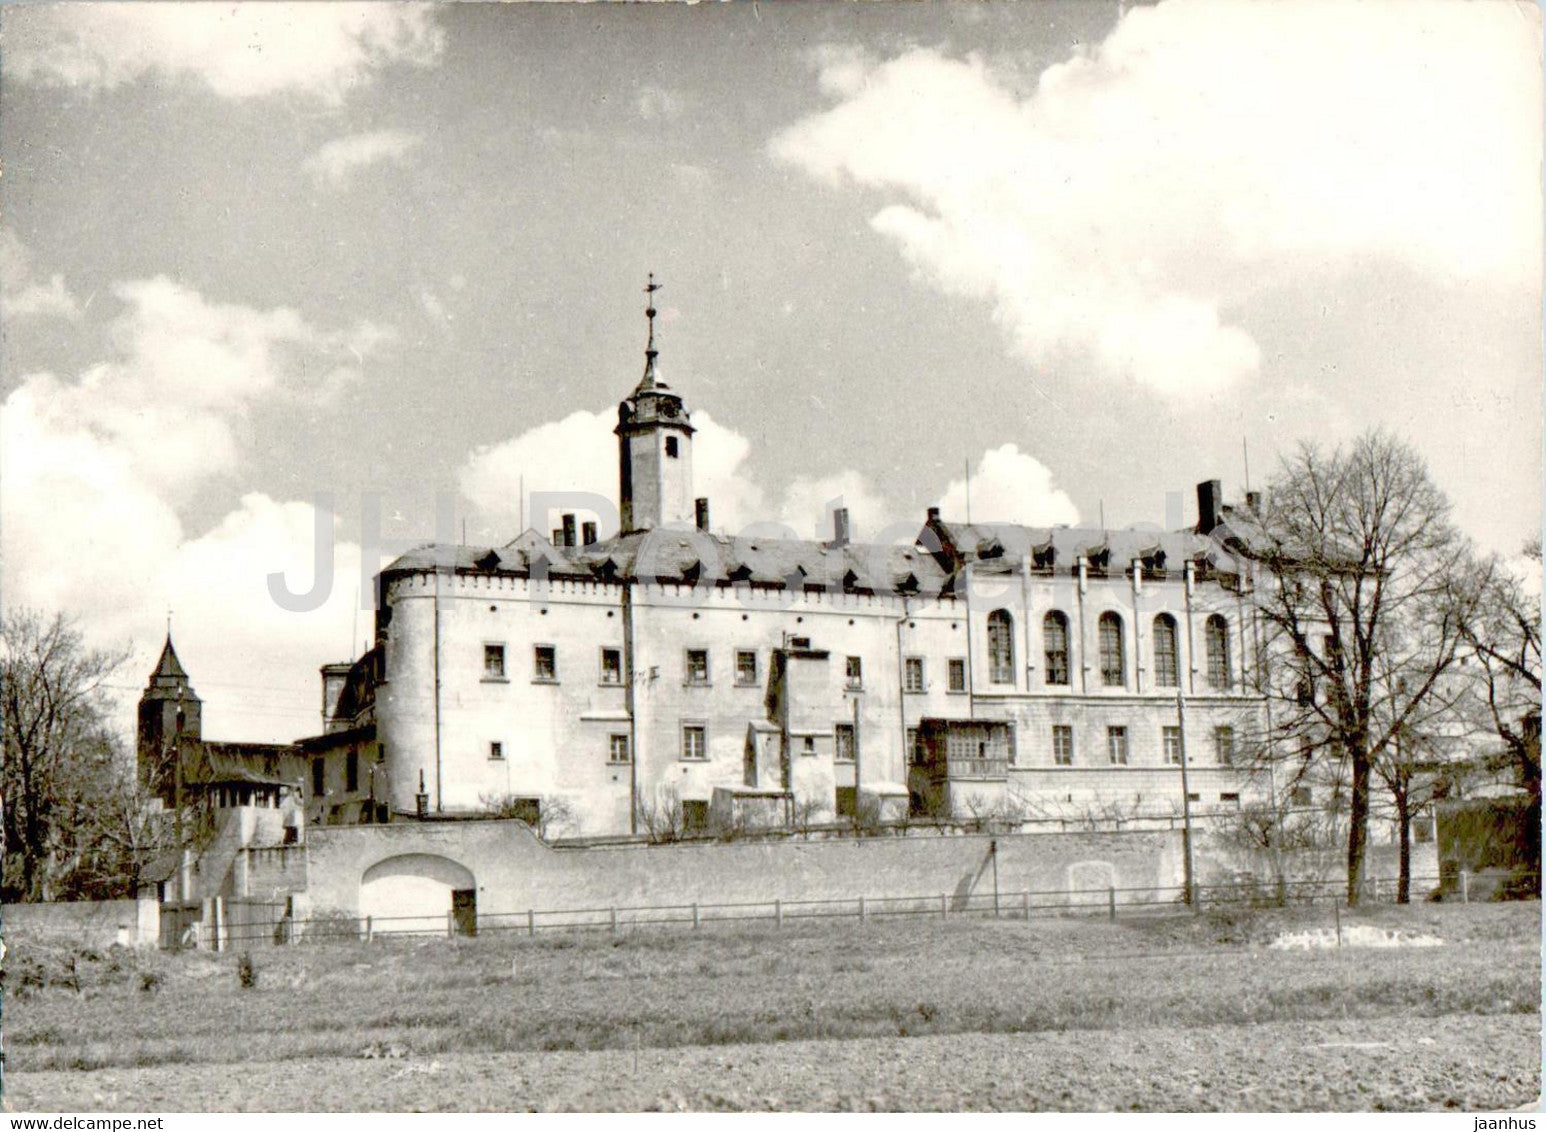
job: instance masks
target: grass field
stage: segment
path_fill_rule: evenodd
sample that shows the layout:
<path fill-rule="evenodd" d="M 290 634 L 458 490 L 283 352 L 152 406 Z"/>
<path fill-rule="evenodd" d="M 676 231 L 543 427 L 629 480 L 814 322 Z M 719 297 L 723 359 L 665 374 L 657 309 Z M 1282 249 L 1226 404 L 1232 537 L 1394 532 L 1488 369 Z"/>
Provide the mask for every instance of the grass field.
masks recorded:
<path fill-rule="evenodd" d="M 240 986 L 235 955 L 113 953 L 64 968 L 60 956 L 11 941 L 4 1015 L 8 1105 L 42 1104 L 76 1084 L 90 1093 L 105 1075 L 154 1092 L 172 1081 L 207 1083 L 179 1103 L 197 1108 L 225 1064 L 281 1070 L 351 1061 L 344 1088 L 327 1107 L 398 1107 L 423 1074 L 422 1108 L 446 1103 L 428 1077 L 497 1055 L 568 1056 L 570 1050 L 635 1059 L 682 1047 L 739 1047 L 769 1051 L 775 1060 L 814 1041 L 928 1039 L 911 1052 L 970 1046 L 968 1035 L 1002 1035 L 994 1041 L 1086 1042 L 1097 1061 L 1119 1033 L 1195 1043 L 1224 1030 L 1281 1037 L 1307 1025 L 1333 1026 L 1331 1049 L 1460 1027 L 1443 1051 L 1521 1105 L 1538 1094 L 1541 908 L 1530 904 L 1381 908 L 1344 916 L 1345 924 L 1368 923 L 1441 937 L 1443 947 L 1280 951 L 1265 946 L 1283 932 L 1330 924 L 1329 909 L 1122 921 L 902 921 L 538 936 L 509 935 L 255 950 L 256 986 Z M 560 1090 L 544 1098 L 507 1094 L 503 1104 L 472 1087 L 454 1107 L 652 1107 L 649 1096 L 621 1089 L 612 1105 Z M 265 1098 L 216 1092 L 225 1107 L 293 1108 L 308 1103 L 294 1092 Z M 840 1091 L 804 1096 L 798 1104 L 839 1106 Z M 1035 1094 L 1021 1097 L 1026 1105 L 1081 1106 Z M 789 1107 L 752 1091 L 743 1107 Z M 1203 1107 L 1159 1093 L 1152 1104 Z M 700 1091 L 696 1107 L 724 1107 Z"/>

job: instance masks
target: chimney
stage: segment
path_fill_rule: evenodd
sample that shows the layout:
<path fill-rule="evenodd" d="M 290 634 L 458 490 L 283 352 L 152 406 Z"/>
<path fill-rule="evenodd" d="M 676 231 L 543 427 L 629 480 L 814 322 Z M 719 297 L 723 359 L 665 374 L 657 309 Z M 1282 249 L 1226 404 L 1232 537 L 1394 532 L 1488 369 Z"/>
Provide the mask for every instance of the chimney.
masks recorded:
<path fill-rule="evenodd" d="M 695 500 L 695 510 L 696 526 L 698 530 L 708 532 L 710 524 L 709 501 L 707 497 L 700 497 Z"/>
<path fill-rule="evenodd" d="M 846 546 L 850 541 L 851 533 L 849 513 L 848 508 L 836 508 L 833 513 L 833 546 Z"/>
<path fill-rule="evenodd" d="M 1199 534 L 1209 534 L 1218 524 L 1221 518 L 1223 505 L 1221 480 L 1213 479 L 1198 484 L 1196 489 L 1199 515 L 1197 530 Z"/>
<path fill-rule="evenodd" d="M 572 513 L 564 513 L 561 518 L 562 524 L 563 546 L 573 548 L 576 544 L 576 516 Z"/>
<path fill-rule="evenodd" d="M 582 544 L 587 547 L 595 544 L 599 541 L 597 523 L 594 521 L 588 521 L 582 524 Z"/>
<path fill-rule="evenodd" d="M 940 509 L 937 507 L 929 507 L 927 510 L 927 521 L 931 524 L 939 522 L 940 518 Z"/>

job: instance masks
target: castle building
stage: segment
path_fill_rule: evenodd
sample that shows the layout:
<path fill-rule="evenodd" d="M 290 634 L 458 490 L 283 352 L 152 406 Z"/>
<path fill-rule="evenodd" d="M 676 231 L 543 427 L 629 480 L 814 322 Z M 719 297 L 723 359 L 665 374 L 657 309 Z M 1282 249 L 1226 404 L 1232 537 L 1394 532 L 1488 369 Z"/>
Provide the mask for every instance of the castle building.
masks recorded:
<path fill-rule="evenodd" d="M 550 536 L 529 529 L 501 547 L 429 545 L 399 557 L 378 574 L 375 646 L 351 665 L 324 667 L 324 734 L 299 745 L 312 758 L 312 792 L 365 804 L 317 813 L 319 820 L 380 820 L 498 812 L 526 816 L 551 836 L 608 836 L 746 823 L 828 821 L 850 814 L 877 818 L 1079 814 L 1119 807 L 1152 814 L 1235 806 L 1255 786 L 1236 762 L 1235 745 L 1264 709 L 1253 679 L 1260 633 L 1250 599 L 1250 565 L 1232 541 L 1250 511 L 1224 505 L 1217 480 L 1199 485 L 1197 527 L 1170 532 L 955 522 L 931 508 L 912 545 L 861 543 L 841 509 L 826 541 L 724 535 L 710 530 L 708 500 L 693 495 L 691 411 L 658 374 L 652 306 L 643 377 L 618 407 L 620 532 L 604 540 L 570 514 Z"/>

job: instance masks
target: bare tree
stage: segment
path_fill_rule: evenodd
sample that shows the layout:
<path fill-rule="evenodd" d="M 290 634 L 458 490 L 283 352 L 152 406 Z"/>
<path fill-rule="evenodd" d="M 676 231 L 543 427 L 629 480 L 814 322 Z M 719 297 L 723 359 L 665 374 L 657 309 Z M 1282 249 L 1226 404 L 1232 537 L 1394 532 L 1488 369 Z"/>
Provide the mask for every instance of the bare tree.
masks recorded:
<path fill-rule="evenodd" d="M 638 806 L 639 824 L 650 843 L 667 843 L 681 840 L 687 832 L 685 811 L 678 791 L 673 787 L 667 786 L 658 790 L 654 798 L 641 797 Z"/>
<path fill-rule="evenodd" d="M 1362 890 L 1375 766 L 1402 734 L 1427 731 L 1451 704 L 1435 692 L 1463 655 L 1462 627 L 1478 598 L 1478 587 L 1464 584 L 1476 571 L 1468 545 L 1449 521 L 1449 502 L 1432 482 L 1422 461 L 1409 446 L 1379 430 L 1328 453 L 1310 444 L 1285 460 L 1262 510 L 1259 544 L 1241 548 L 1268 570 L 1257 603 L 1269 628 L 1269 654 L 1285 661 L 1264 683 L 1278 710 L 1272 749 L 1303 762 L 1346 763 L 1348 792 L 1347 901 L 1355 905 Z"/>
<path fill-rule="evenodd" d="M 95 895 L 122 895 L 137 878 L 122 873 L 126 863 L 98 840 L 103 806 L 115 806 L 134 790 L 135 771 L 128 755 L 111 734 L 103 685 L 128 656 L 89 649 L 74 624 L 62 615 L 46 616 L 34 610 L 16 609 L 0 619 L 0 718 L 3 723 L 4 855 L 4 891 L 7 899 L 32 901 Z M 144 859 L 135 851 L 126 858 L 131 874 Z"/>
<path fill-rule="evenodd" d="M 1540 716 L 1542 699 L 1541 612 L 1540 594 L 1504 565 L 1495 562 L 1490 569 L 1486 597 L 1463 626 L 1466 642 L 1476 663 L 1473 669 L 1475 690 L 1490 728 L 1503 742 L 1505 754 L 1517 770 L 1520 783 L 1539 806 L 1541 787 L 1540 744 Z M 1542 555 L 1540 540 L 1533 540 L 1524 548 L 1524 556 L 1539 566 Z"/>
<path fill-rule="evenodd" d="M 505 793 L 484 792 L 479 799 L 485 811 L 493 817 L 518 819 L 528 825 L 539 839 L 547 840 L 577 827 L 577 816 L 572 806 L 564 799 L 557 797 L 537 799 Z"/>

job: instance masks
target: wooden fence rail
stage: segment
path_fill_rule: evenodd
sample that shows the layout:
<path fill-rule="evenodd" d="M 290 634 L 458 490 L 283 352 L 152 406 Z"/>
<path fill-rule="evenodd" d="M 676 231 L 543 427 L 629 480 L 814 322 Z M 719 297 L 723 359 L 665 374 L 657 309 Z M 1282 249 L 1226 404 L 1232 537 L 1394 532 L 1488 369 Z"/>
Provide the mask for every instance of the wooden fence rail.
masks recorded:
<path fill-rule="evenodd" d="M 864 922 L 914 915 L 945 920 L 956 915 L 1025 920 L 1047 917 L 1098 916 L 1110 919 L 1175 915 L 1227 908 L 1284 906 L 1343 902 L 1346 884 L 1335 880 L 1198 886 L 1196 905 L 1188 904 L 1184 887 L 1141 888 L 1112 886 L 1098 889 L 918 894 L 911 896 L 857 896 L 817 900 L 772 899 L 765 901 L 512 910 L 477 914 L 469 932 L 451 913 L 399 916 L 292 918 L 284 914 L 285 905 L 241 901 L 241 915 L 226 915 L 224 929 L 213 946 L 353 940 L 370 941 L 383 936 L 442 936 L 510 932 L 533 936 L 541 932 L 576 930 L 616 931 L 644 927 L 683 927 L 698 931 L 711 924 L 761 922 L 780 927 L 815 920 L 848 919 Z M 1398 886 L 1386 880 L 1369 882 L 1362 897 L 1365 904 L 1395 904 Z M 1412 877 L 1411 892 L 1424 894 L 1439 886 L 1439 877 Z M 1469 878 L 1462 872 L 1453 889 L 1453 899 L 1469 900 Z"/>

